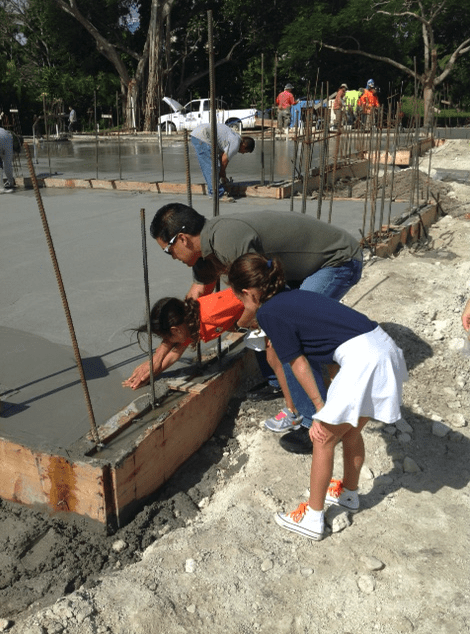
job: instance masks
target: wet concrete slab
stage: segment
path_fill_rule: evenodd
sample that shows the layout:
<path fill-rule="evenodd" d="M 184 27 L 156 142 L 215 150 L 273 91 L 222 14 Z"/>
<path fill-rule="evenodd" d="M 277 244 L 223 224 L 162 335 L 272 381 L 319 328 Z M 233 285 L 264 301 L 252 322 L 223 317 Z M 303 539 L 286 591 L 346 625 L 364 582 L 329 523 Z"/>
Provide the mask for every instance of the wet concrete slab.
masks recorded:
<path fill-rule="evenodd" d="M 41 194 L 68 301 L 97 424 L 105 422 L 147 388 L 135 392 L 121 387 L 121 382 L 130 375 L 134 367 L 149 357 L 138 347 L 130 329 L 145 322 L 145 304 L 140 209 L 146 210 L 146 231 L 158 207 L 173 201 L 187 203 L 187 196 L 106 190 L 55 189 L 43 188 Z M 2 293 L 0 305 L 0 397 L 3 402 L 3 413 L 0 419 L 0 435 L 34 447 L 55 449 L 70 446 L 89 431 L 89 417 L 75 362 L 70 336 L 34 192 L 19 188 L 14 194 L 0 196 L 2 227 L 0 242 L 0 278 Z M 66 178 L 96 178 L 97 165 L 100 178 L 115 178 L 120 174 L 130 180 L 158 180 L 162 179 L 161 149 L 153 140 L 100 141 L 89 140 L 41 143 L 37 148 L 33 164 L 37 175 L 59 174 Z M 253 155 L 237 155 L 230 164 L 228 174 L 237 182 L 259 182 L 263 166 L 267 183 L 271 173 L 281 182 L 292 177 L 294 145 L 292 141 L 277 141 L 275 146 L 267 139 L 263 145 L 258 141 Z M 168 257 L 147 237 L 148 265 L 151 303 L 164 296 L 184 297 L 191 283 L 191 270 Z M 363 222 L 364 202 L 348 200 L 325 200 L 321 204 L 321 218 L 346 229 L 359 239 Z M 239 212 L 248 214 L 256 208 L 301 212 L 301 197 L 292 201 L 242 197 L 235 204 L 220 204 L 220 214 Z M 182 142 L 166 138 L 164 146 L 164 178 L 184 183 L 184 152 Z M 192 205 L 207 217 L 213 216 L 213 201 L 205 195 L 192 196 Z M 202 183 L 203 179 L 190 146 L 191 181 Z M 306 213 L 318 217 L 318 201 L 307 199 Z M 188 352 L 174 370 L 192 365 L 195 353 Z M 18 176 L 30 176 L 24 153 L 18 168 Z M 407 205 L 393 203 L 392 218 L 403 212 Z"/>
<path fill-rule="evenodd" d="M 104 422 L 146 389 L 135 392 L 121 387 L 121 382 L 130 375 L 134 367 L 147 358 L 137 345 L 130 329 L 145 321 L 145 306 L 140 209 L 146 209 L 146 229 L 158 207 L 172 201 L 187 202 L 185 197 L 89 190 L 44 190 L 41 194 L 69 305 L 97 422 Z M 0 308 L 0 353 L 2 360 L 0 379 L 4 409 L 0 422 L 0 435 L 37 447 L 65 447 L 89 431 L 89 418 L 74 358 L 69 332 L 34 193 L 30 190 L 17 190 L 14 194 L 0 198 L 2 225 L 0 252 L 0 278 L 2 293 Z M 184 265 L 171 259 L 150 239 L 147 243 L 151 303 L 164 296 L 184 296 L 191 283 L 191 270 Z M 332 221 L 359 237 L 363 208 L 360 202 L 334 201 Z M 248 214 L 254 209 L 290 210 L 290 201 L 240 199 L 237 203 L 220 205 L 222 215 L 236 211 Z M 212 216 L 212 201 L 205 196 L 193 197 L 193 207 L 208 217 Z M 307 213 L 317 216 L 317 202 L 310 200 Z M 182 365 L 193 363 L 192 355 L 183 358 Z M 293 212 L 299 213 L 301 201 L 296 199 Z"/>

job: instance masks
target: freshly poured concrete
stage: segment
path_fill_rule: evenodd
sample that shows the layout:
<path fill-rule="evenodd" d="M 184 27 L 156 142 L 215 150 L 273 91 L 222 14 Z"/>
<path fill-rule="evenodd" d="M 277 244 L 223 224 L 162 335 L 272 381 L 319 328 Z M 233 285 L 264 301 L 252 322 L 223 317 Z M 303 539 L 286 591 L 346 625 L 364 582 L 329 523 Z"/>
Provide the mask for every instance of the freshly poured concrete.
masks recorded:
<path fill-rule="evenodd" d="M 46 189 L 41 194 L 66 292 L 84 367 L 97 424 L 101 424 L 149 388 L 135 392 L 121 387 L 121 382 L 130 375 L 134 367 L 148 358 L 140 349 L 128 329 L 145 321 L 145 307 L 140 210 L 145 207 L 147 231 L 156 209 L 171 201 L 187 202 L 186 196 L 85 190 Z M 75 362 L 68 329 L 33 190 L 18 189 L 14 194 L 0 196 L 2 227 L 0 247 L 0 276 L 2 295 L 0 306 L 0 389 L 3 411 L 0 421 L 0 436 L 45 451 L 64 451 L 90 431 L 89 418 Z M 147 232 L 148 262 L 151 303 L 163 296 L 184 296 L 191 283 L 191 269 L 165 255 L 149 237 Z M 51 144 L 51 164 L 67 178 L 93 177 L 93 145 L 85 146 L 73 143 Z M 364 205 L 353 201 L 334 201 L 331 221 L 359 238 Z M 236 211 L 249 214 L 254 209 L 290 210 L 290 200 L 283 201 L 242 198 L 236 204 L 220 204 L 221 215 Z M 165 173 L 177 182 L 184 182 L 184 163 L 180 145 L 165 148 Z M 248 181 L 254 177 L 254 156 L 238 155 L 229 166 L 229 175 Z M 147 155 L 136 143 L 135 172 L 126 174 L 131 180 L 156 180 L 138 157 Z M 213 216 L 212 201 L 206 196 L 193 196 L 193 206 L 207 217 Z M 48 158 L 42 155 L 36 168 L 38 175 L 47 173 Z M 193 182 L 203 182 L 198 167 L 192 157 Z M 85 162 L 66 158 L 71 150 L 79 154 L 85 152 Z M 318 201 L 308 201 L 307 213 L 316 217 Z M 291 142 L 276 144 L 276 156 L 281 156 Z M 402 212 L 407 205 L 393 204 L 392 217 Z M 322 218 L 328 218 L 329 201 L 324 200 Z M 178 366 L 190 364 L 193 357 L 190 353 Z M 300 212 L 301 200 L 295 199 L 294 212 Z M 28 176 L 24 154 L 22 160 L 23 175 Z M 116 158 L 116 146 L 114 142 L 109 156 Z M 130 157 L 127 168 L 131 172 L 132 162 Z M 169 153 L 173 158 L 166 163 Z"/>

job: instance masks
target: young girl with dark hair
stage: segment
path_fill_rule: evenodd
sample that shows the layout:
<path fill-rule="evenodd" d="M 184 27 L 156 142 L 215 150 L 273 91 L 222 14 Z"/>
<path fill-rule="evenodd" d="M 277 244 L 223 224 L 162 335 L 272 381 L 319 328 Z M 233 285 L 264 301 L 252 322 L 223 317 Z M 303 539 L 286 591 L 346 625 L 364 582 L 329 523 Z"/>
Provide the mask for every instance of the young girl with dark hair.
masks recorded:
<path fill-rule="evenodd" d="M 218 337 L 221 333 L 231 329 L 244 311 L 243 303 L 235 297 L 231 288 L 199 298 L 197 301 L 190 298 L 183 300 L 175 298 L 163 298 L 156 302 L 150 312 L 151 332 L 161 338 L 162 342 L 153 355 L 153 372 L 155 377 L 175 363 L 182 355 L 189 345 L 195 345 L 200 341 L 207 342 Z M 149 382 L 150 374 L 149 361 L 137 367 L 129 378 L 121 385 L 134 389 L 138 389 Z M 141 336 L 147 333 L 147 324 L 143 324 L 135 329 L 140 343 Z"/>
<path fill-rule="evenodd" d="M 281 362 L 289 362 L 294 374 L 317 409 L 309 434 L 313 444 L 309 502 L 300 504 L 294 512 L 276 514 L 275 520 L 282 527 L 318 541 L 324 537 L 324 503 L 336 504 L 353 513 L 359 511 L 358 484 L 365 453 L 361 431 L 370 417 L 390 424 L 400 419 L 402 384 L 408 377 L 402 352 L 376 322 L 370 320 L 364 315 L 332 299 L 317 293 L 298 290 L 285 290 L 283 270 L 279 261 L 250 253 L 238 258 L 232 265 L 228 274 L 229 284 L 247 309 L 257 310 L 257 321 L 270 340 Z M 337 362 L 340 367 L 328 390 L 326 400 L 322 395 L 308 360 L 326 363 Z M 341 482 L 332 481 L 335 447 L 341 440 L 343 447 L 344 474 Z"/>

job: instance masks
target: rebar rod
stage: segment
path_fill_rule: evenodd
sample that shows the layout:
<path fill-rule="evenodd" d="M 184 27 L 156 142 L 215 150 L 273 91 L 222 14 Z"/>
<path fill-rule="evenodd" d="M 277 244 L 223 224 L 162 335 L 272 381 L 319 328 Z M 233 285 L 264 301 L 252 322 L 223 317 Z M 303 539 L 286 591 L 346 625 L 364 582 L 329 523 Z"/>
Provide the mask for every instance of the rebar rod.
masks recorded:
<path fill-rule="evenodd" d="M 382 230 L 384 212 L 385 200 L 386 187 L 387 183 L 388 165 L 389 153 L 390 137 L 391 117 L 391 108 L 389 107 L 387 115 L 387 129 L 386 144 L 384 158 L 385 162 L 384 166 L 384 170 L 382 178 L 381 200 L 380 211 L 380 220 L 379 222 L 380 230 Z"/>
<path fill-rule="evenodd" d="M 264 53 L 261 53 L 261 110 L 262 114 L 261 119 L 261 166 L 260 185 L 264 187 L 265 181 L 264 142 Z"/>
<path fill-rule="evenodd" d="M 187 200 L 188 206 L 192 208 L 191 176 L 190 171 L 189 146 L 189 141 L 188 130 L 184 128 L 184 148 L 185 168 L 186 178 Z"/>
<path fill-rule="evenodd" d="M 294 147 L 293 161 L 292 162 L 293 166 L 292 173 L 291 188 L 290 207 L 290 211 L 293 211 L 294 205 L 294 187 L 295 183 L 296 167 L 298 148 L 298 138 L 297 134 L 298 130 L 298 122 L 296 122 L 295 130 Z M 288 131 L 287 134 L 288 136 Z"/>
<path fill-rule="evenodd" d="M 64 286 L 57 259 L 48 223 L 31 157 L 31 155 L 28 143 L 24 143 L 24 146 L 34 191 L 40 214 L 57 282 L 72 342 L 72 345 L 79 374 L 84 393 L 90 421 L 91 432 L 94 440 L 97 447 L 101 446 L 100 440 L 85 376 L 81 357 L 77 342 L 73 324 Z"/>
<path fill-rule="evenodd" d="M 43 101 L 44 121 L 46 138 L 47 148 L 48 160 L 49 172 L 49 176 L 52 176 L 51 165 L 50 149 L 49 138 L 48 124 L 47 117 L 46 106 L 45 97 L 45 93 L 43 93 Z"/>
<path fill-rule="evenodd" d="M 271 183 L 274 183 L 274 176 L 275 154 L 275 135 L 274 114 L 276 101 L 277 83 L 277 54 L 276 52 L 274 63 L 274 72 L 273 91 L 274 95 L 273 100 L 273 106 L 271 109 L 271 136 L 272 144 L 271 167 Z"/>
<path fill-rule="evenodd" d="M 142 247 L 144 282 L 144 286 L 146 309 L 147 327 L 148 349 L 149 358 L 150 402 L 152 409 L 154 409 L 156 402 L 153 366 L 153 351 L 152 338 L 151 321 L 150 308 L 149 289 L 148 268 L 147 247 L 146 242 L 145 219 L 145 209 L 141 207 L 140 214 L 141 225 Z"/>
<path fill-rule="evenodd" d="M 213 40 L 213 17 L 212 10 L 208 10 L 207 14 L 208 18 L 208 34 L 209 56 L 210 101 L 211 127 L 211 148 L 212 170 L 213 204 L 213 216 L 219 216 L 219 183 L 217 129 L 215 83 L 215 66 Z M 221 343 L 221 338 L 217 337 L 217 355 L 220 360 L 222 352 Z M 216 285 L 216 291 L 220 291 L 220 278 L 218 278 Z"/>
<path fill-rule="evenodd" d="M 95 89 L 94 94 L 94 114 L 95 136 L 95 147 L 96 169 L 96 178 L 98 181 L 99 175 L 99 159 L 98 140 L 97 117 L 97 95 Z"/>
<path fill-rule="evenodd" d="M 312 134 L 312 114 L 311 109 L 307 108 L 305 127 L 304 145 L 306 146 L 306 150 L 304 154 L 305 165 L 303 186 L 302 203 L 301 211 L 305 214 L 306 212 L 306 202 L 309 179 L 311 160 L 311 146 L 312 142 L 311 138 Z M 307 104 L 308 102 L 308 94 L 307 96 Z"/>
<path fill-rule="evenodd" d="M 119 124 L 119 94 L 117 90 L 116 92 L 116 113 L 117 111 L 116 119 L 117 123 L 118 145 L 118 155 L 119 175 L 119 179 L 122 180 L 122 174 L 121 151 L 121 142 Z"/>
<path fill-rule="evenodd" d="M 399 141 L 399 132 L 401 112 L 400 102 L 398 102 L 397 109 L 395 124 L 395 132 L 394 147 L 392 161 L 392 174 L 390 186 L 390 194 L 388 215 L 387 222 L 387 227 L 389 230 L 391 219 L 391 212 L 393 197 L 394 180 L 395 172 L 395 164 L 396 158 L 397 148 Z"/>

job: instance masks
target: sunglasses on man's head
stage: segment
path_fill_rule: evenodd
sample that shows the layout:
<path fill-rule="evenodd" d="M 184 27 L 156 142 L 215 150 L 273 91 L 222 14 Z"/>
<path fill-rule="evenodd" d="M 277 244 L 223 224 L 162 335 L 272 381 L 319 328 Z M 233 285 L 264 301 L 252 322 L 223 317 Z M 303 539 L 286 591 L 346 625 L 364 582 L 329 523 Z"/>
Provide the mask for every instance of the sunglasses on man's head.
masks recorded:
<path fill-rule="evenodd" d="M 164 247 L 163 251 L 168 254 L 171 254 L 171 248 L 175 242 L 178 236 L 185 228 L 185 226 L 183 226 L 171 239 L 168 243 L 166 247 Z"/>

